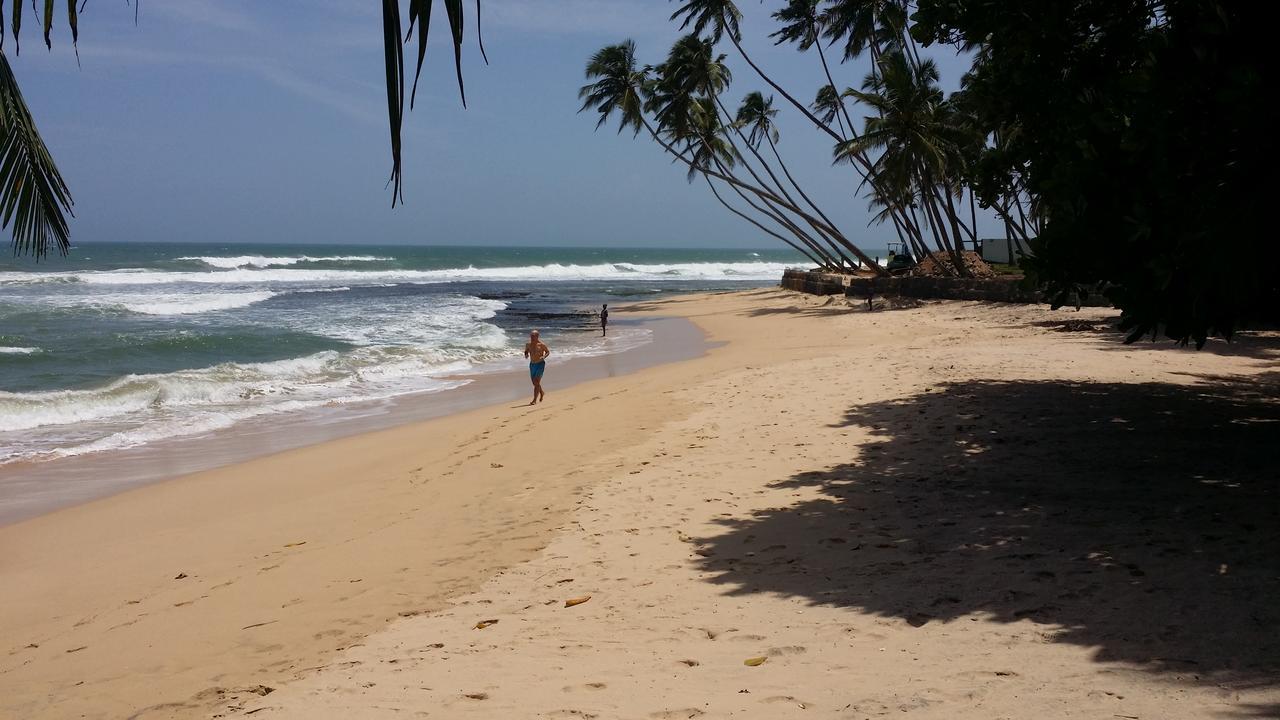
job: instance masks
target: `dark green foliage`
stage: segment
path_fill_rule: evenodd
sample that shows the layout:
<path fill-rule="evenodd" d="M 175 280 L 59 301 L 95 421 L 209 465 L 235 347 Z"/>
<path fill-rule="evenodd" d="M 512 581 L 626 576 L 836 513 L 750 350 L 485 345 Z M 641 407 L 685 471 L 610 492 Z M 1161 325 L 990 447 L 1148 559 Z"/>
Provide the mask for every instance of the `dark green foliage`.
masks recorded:
<path fill-rule="evenodd" d="M 1059 304 L 1070 304 L 1083 293 L 1103 292 L 1121 309 L 1130 340 L 1161 333 L 1180 342 L 1201 346 L 1210 335 L 1229 337 L 1241 324 L 1280 316 L 1277 270 L 1280 259 L 1270 228 L 1273 187 L 1264 172 L 1275 156 L 1274 70 L 1267 58 L 1270 14 L 1266 4 L 1201 0 L 1044 0 L 1017 12 L 995 0 L 921 0 L 912 33 L 923 42 L 953 43 L 977 50 L 973 68 L 957 101 L 996 142 L 971 165 L 972 183 L 986 203 L 995 204 L 1001 193 L 1020 186 L 1036 201 L 1044 225 L 1025 266 L 1031 278 L 1047 284 Z"/>
<path fill-rule="evenodd" d="M 0 223 L 6 228 L 12 226 L 14 252 L 42 257 L 54 246 L 64 256 L 69 248 L 69 229 L 65 214 L 70 214 L 73 203 L 70 194 L 38 132 L 18 86 L 6 56 L 0 52 Z"/>

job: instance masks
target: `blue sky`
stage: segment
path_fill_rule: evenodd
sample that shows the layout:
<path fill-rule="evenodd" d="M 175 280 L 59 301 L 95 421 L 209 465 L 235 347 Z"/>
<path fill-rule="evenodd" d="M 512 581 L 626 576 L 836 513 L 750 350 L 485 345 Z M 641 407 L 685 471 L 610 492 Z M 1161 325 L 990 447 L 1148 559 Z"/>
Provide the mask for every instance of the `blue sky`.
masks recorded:
<path fill-rule="evenodd" d="M 579 114 L 576 96 L 586 58 L 599 47 L 630 37 L 637 42 L 642 62 L 658 62 L 679 32 L 666 18 L 675 6 L 661 0 L 484 0 L 483 28 L 490 66 L 482 64 L 471 25 L 463 62 L 469 107 L 460 107 L 442 15 L 435 21 L 416 109 L 405 118 L 405 205 L 391 209 L 379 4 L 339 0 L 171 0 L 143 3 L 138 26 L 124 3 L 90 2 L 80 20 L 79 68 L 63 21 L 58 24 L 52 52 L 45 51 L 37 23 L 28 18 L 20 56 L 14 57 L 11 36 L 4 45 L 45 139 L 75 195 L 74 241 L 154 241 L 772 247 L 778 243 L 718 207 L 704 185 L 690 185 L 653 142 L 594 130 L 594 114 Z M 870 248 L 884 247 L 892 228 L 866 226 L 868 215 L 850 169 L 830 166 L 830 145 L 797 113 L 783 106 L 780 150 L 807 190 L 850 237 Z M 770 43 L 773 2 L 742 2 L 744 43 L 763 68 L 798 97 L 809 100 L 822 82 L 816 56 Z M 728 94 L 732 99 L 765 86 L 725 43 L 735 81 Z M 949 55 L 938 55 L 946 86 L 954 88 L 966 63 Z M 867 70 L 862 64 L 837 68 L 837 83 L 856 85 Z M 979 221 L 985 235 L 996 232 L 995 222 Z"/>

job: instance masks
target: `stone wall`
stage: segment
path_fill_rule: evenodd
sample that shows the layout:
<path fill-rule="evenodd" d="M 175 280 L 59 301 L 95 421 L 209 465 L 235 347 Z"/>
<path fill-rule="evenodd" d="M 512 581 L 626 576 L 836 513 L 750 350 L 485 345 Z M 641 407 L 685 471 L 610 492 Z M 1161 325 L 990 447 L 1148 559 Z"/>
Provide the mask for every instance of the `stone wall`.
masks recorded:
<path fill-rule="evenodd" d="M 781 282 L 781 288 L 817 295 L 829 295 L 846 294 L 853 276 L 823 272 L 786 269 Z"/>
<path fill-rule="evenodd" d="M 969 279 L 965 278 L 908 277 L 904 276 L 870 278 L 812 271 L 786 270 L 781 283 L 782 288 L 818 295 L 842 294 L 864 300 L 869 297 L 891 297 L 896 296 L 929 299 L 973 300 L 1035 304 L 1047 302 L 1042 292 L 1024 287 L 1020 278 Z M 1084 304 L 1088 306 L 1110 307 L 1110 303 L 1102 296 L 1094 294 Z"/>

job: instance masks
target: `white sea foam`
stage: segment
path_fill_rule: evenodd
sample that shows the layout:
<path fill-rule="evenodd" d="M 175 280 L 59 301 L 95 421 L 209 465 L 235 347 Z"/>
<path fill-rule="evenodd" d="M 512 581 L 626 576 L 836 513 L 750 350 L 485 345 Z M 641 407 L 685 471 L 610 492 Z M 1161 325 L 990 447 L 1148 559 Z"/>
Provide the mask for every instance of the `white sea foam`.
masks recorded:
<path fill-rule="evenodd" d="M 237 285 L 311 283 L 428 283 L 475 280 L 529 282 L 579 280 L 586 281 L 731 280 L 754 281 L 779 279 L 787 265 L 783 263 L 757 262 L 720 263 L 719 262 L 664 264 L 614 263 L 588 265 L 560 264 L 487 268 L 474 267 L 434 270 L 375 270 L 271 268 L 254 270 L 244 268 L 204 272 L 178 272 L 131 269 L 104 271 L 47 273 L 0 272 L 0 285 L 48 282 L 74 282 L 98 285 L 147 285 L 184 283 Z"/>
<path fill-rule="evenodd" d="M 334 262 L 374 262 L 389 261 L 395 259 L 388 257 L 361 255 L 320 256 L 276 256 L 243 255 L 239 256 L 187 256 L 176 258 L 181 261 L 197 261 L 212 267 L 226 269 L 249 267 L 264 268 L 274 266 L 288 266 L 303 263 Z"/>
<path fill-rule="evenodd" d="M 191 292 L 183 293 L 161 292 L 100 292 L 78 295 L 51 295 L 40 298 L 40 302 L 58 307 L 117 309 L 139 314 L 160 316 L 197 314 L 245 307 L 274 297 L 281 293 L 263 290 L 238 292 Z"/>
<path fill-rule="evenodd" d="M 37 347 L 0 346 L 0 354 L 17 354 L 21 355 L 38 353 L 42 350 Z"/>
<path fill-rule="evenodd" d="M 466 382 L 454 377 L 511 353 L 504 331 L 487 321 L 506 306 L 504 302 L 471 297 L 441 296 L 425 307 L 418 298 L 382 300 L 376 308 L 386 315 L 371 323 L 368 305 L 327 307 L 323 313 L 288 307 L 271 316 L 296 328 L 350 342 L 356 347 L 343 351 L 329 350 L 298 358 L 256 363 L 230 362 L 203 368 L 151 374 L 130 374 L 97 388 L 20 393 L 0 392 L 0 432 L 7 440 L 0 448 L 0 461 L 71 455 L 133 446 L 165 438 L 198 434 L 224 428 L 250 417 L 454 388 Z"/>
<path fill-rule="evenodd" d="M 275 297 L 279 293 L 268 291 L 191 294 L 140 295 L 118 303 L 128 311 L 150 315 L 180 315 L 200 313 L 244 307 Z"/>
<path fill-rule="evenodd" d="M 346 354 L 328 350 L 305 357 L 262 363 L 226 363 L 206 368 L 157 374 L 128 375 L 100 388 L 21 393 L 0 392 L 0 432 L 9 433 L 53 426 L 120 423 L 143 427 L 154 426 L 158 438 L 179 432 L 189 424 L 203 425 L 211 416 L 238 417 L 293 409 L 299 401 L 308 405 L 376 398 L 438 388 L 439 382 L 431 375 L 452 375 L 471 366 L 464 353 L 390 348 L 360 348 Z"/>

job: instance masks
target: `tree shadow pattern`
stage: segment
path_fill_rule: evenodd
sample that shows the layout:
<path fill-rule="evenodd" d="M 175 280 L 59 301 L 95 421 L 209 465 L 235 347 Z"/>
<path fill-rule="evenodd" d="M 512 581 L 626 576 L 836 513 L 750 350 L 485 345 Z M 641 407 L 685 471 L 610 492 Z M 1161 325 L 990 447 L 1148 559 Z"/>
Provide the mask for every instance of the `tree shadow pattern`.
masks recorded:
<path fill-rule="evenodd" d="M 816 486 L 821 497 L 742 519 L 723 520 L 724 532 L 702 541 L 702 567 L 731 594 L 774 593 L 896 618 L 917 626 L 979 613 L 1002 623 L 1029 620 L 1045 625 L 1046 641 L 1092 647 L 1097 662 L 1126 662 L 1156 673 L 1171 673 L 1242 690 L 1280 685 L 1280 505 L 1276 456 L 1280 446 L 1280 407 L 1275 374 L 1249 383 L 1201 377 L 1196 385 L 981 381 L 951 383 L 905 399 L 854 406 L 842 425 L 862 427 L 871 436 L 851 461 L 780 480 L 782 487 Z M 1272 716 L 1280 707 L 1257 707 L 1258 716 Z"/>

